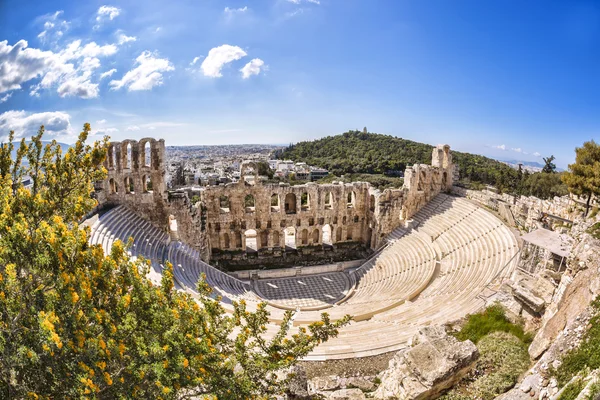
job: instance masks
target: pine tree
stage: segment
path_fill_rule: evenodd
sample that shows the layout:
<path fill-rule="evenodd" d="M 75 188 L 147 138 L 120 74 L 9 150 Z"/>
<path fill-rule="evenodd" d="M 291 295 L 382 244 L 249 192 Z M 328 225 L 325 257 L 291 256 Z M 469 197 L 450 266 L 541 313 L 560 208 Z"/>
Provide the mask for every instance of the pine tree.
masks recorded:
<path fill-rule="evenodd" d="M 583 147 L 576 148 L 576 159 L 575 163 L 569 165 L 569 171 L 563 175 L 563 181 L 568 187 L 571 192 L 577 195 L 587 197 L 585 216 L 588 214 L 592 195 L 600 195 L 600 146 L 593 140 L 584 143 Z"/>

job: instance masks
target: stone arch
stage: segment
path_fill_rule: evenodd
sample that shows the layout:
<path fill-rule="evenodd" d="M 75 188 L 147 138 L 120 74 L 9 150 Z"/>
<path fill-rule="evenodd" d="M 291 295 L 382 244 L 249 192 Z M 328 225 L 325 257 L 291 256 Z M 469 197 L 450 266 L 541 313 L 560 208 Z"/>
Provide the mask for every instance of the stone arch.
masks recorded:
<path fill-rule="evenodd" d="M 296 195 L 293 193 L 287 193 L 285 197 L 284 205 L 286 214 L 295 214 L 296 212 Z"/>
<path fill-rule="evenodd" d="M 271 212 L 279 212 L 280 210 L 280 199 L 278 194 L 275 193 L 271 195 L 270 206 Z"/>
<path fill-rule="evenodd" d="M 333 194 L 332 192 L 328 192 L 325 194 L 324 207 L 326 209 L 332 209 L 333 207 Z"/>
<path fill-rule="evenodd" d="M 279 231 L 273 231 L 273 247 L 280 247 L 280 235 Z"/>
<path fill-rule="evenodd" d="M 124 181 L 125 193 L 132 194 L 134 194 L 135 193 L 133 180 L 132 179 L 130 176 L 128 176 L 124 178 Z"/>
<path fill-rule="evenodd" d="M 331 225 L 327 224 L 322 227 L 322 242 L 323 244 L 332 245 L 332 230 Z"/>
<path fill-rule="evenodd" d="M 221 195 L 219 198 L 219 207 L 221 212 L 230 212 L 230 201 L 228 197 L 224 195 Z"/>
<path fill-rule="evenodd" d="M 121 142 L 121 151 L 122 169 L 133 169 L 133 143 L 135 142 L 128 140 Z"/>
<path fill-rule="evenodd" d="M 315 229 L 312 234 L 311 241 L 312 239 L 312 244 L 317 244 L 319 243 L 320 235 L 319 229 Z"/>
<path fill-rule="evenodd" d="M 230 247 L 230 240 L 229 235 L 228 233 L 224 233 L 223 238 L 223 249 L 229 249 Z"/>
<path fill-rule="evenodd" d="M 351 226 L 347 228 L 347 232 L 346 239 L 348 241 L 352 241 L 353 239 L 353 230 Z"/>
<path fill-rule="evenodd" d="M 354 191 L 351 191 L 347 193 L 347 208 L 354 208 L 356 204 L 356 195 Z"/>
<path fill-rule="evenodd" d="M 260 233 L 260 247 L 263 248 L 267 248 L 268 246 L 268 232 L 265 230 Z"/>
<path fill-rule="evenodd" d="M 242 248 L 242 236 L 240 231 L 236 231 L 234 234 L 235 244 L 235 248 L 239 249 Z"/>
<path fill-rule="evenodd" d="M 374 195 L 370 195 L 370 199 L 369 204 L 370 211 L 375 211 L 376 201 L 375 197 Z"/>
<path fill-rule="evenodd" d="M 343 216 L 342 221 L 342 225 L 345 225 L 347 221 L 347 217 L 345 216 Z"/>
<path fill-rule="evenodd" d="M 151 138 L 144 138 L 139 141 L 140 159 L 140 166 L 151 168 L 152 164 L 153 154 L 152 155 L 153 150 L 152 148 L 155 140 Z"/>
<path fill-rule="evenodd" d="M 143 190 L 144 193 L 151 193 L 153 190 L 153 188 L 151 176 L 150 174 L 147 174 L 142 176 L 142 180 Z"/>
<path fill-rule="evenodd" d="M 109 187 L 111 195 L 112 194 L 114 193 L 114 194 L 118 193 L 118 186 L 116 183 L 114 178 L 110 178 L 109 183 Z"/>
<path fill-rule="evenodd" d="M 336 230 L 336 242 L 341 242 L 342 240 L 342 227 L 338 227 Z"/>
<path fill-rule="evenodd" d="M 307 229 L 303 229 L 301 232 L 301 244 L 303 245 L 307 245 L 308 243 L 308 231 Z"/>
<path fill-rule="evenodd" d="M 302 211 L 306 211 L 310 210 L 310 194 L 307 192 L 303 192 L 301 196 L 301 209 Z"/>
<path fill-rule="evenodd" d="M 115 169 L 117 165 L 117 147 L 113 141 L 109 145 L 108 150 L 107 161 L 107 165 L 108 169 Z"/>
<path fill-rule="evenodd" d="M 253 195 L 251 194 L 249 194 L 245 196 L 244 201 L 244 208 L 246 212 L 254 212 L 255 210 L 255 199 Z"/>
<path fill-rule="evenodd" d="M 253 229 L 249 229 L 244 232 L 245 240 L 245 247 L 246 251 L 257 251 L 258 249 L 257 232 Z"/>
<path fill-rule="evenodd" d="M 285 242 L 285 246 L 288 247 L 296 249 L 296 229 L 293 227 L 288 227 L 284 229 Z"/>

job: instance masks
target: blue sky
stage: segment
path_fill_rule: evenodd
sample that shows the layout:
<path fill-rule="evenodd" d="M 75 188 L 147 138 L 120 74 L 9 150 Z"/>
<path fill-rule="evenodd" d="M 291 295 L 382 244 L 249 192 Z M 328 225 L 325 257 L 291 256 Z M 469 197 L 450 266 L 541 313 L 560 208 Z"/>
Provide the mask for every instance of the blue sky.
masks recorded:
<path fill-rule="evenodd" d="M 0 136 L 12 128 L 20 135 L 29 135 L 43 121 L 50 129 L 49 134 L 69 143 L 85 121 L 91 123 L 97 136 L 108 134 L 116 140 L 149 136 L 163 138 L 170 144 L 284 143 L 317 138 L 367 126 L 369 130 L 433 144 L 448 143 L 456 149 L 500 158 L 541 161 L 540 156 L 554 155 L 562 168 L 574 160 L 574 148 L 587 140 L 600 137 L 600 2 L 593 1 L 441 0 L 305 0 L 75 1 L 32 1 L 0 0 Z"/>

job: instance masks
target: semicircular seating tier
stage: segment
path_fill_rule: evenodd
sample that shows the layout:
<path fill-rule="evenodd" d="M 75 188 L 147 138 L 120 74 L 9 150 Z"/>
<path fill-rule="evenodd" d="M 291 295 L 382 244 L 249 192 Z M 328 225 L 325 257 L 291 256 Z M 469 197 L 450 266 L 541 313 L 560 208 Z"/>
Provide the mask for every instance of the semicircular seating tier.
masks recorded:
<path fill-rule="evenodd" d="M 353 316 L 353 322 L 339 331 L 339 336 L 317 347 L 307 359 L 317 360 L 369 356 L 403 348 L 420 326 L 445 323 L 456 320 L 483 307 L 491 285 L 500 282 L 511 274 L 515 267 L 518 244 L 510 229 L 491 213 L 465 199 L 440 194 L 414 216 L 412 229 L 399 227 L 387 237 L 386 245 L 361 266 L 353 271 L 316 275 L 311 277 L 270 279 L 259 284 L 243 282 L 203 262 L 196 250 L 180 242 L 170 242 L 166 233 L 138 216 L 125 206 L 118 206 L 99 216 L 92 228 L 90 243 L 102 245 L 107 254 L 116 239 L 126 242 L 129 237 L 134 237 L 131 256 L 142 256 L 151 262 L 153 273 L 160 274 L 167 259 L 172 263 L 177 288 L 197 296 L 196 284 L 201 274 L 205 274 L 207 282 L 221 298 L 225 308 L 230 311 L 232 301 L 245 300 L 251 311 L 262 301 L 267 301 L 271 322 L 265 335 L 274 336 L 287 309 L 296 309 L 293 320 L 294 327 L 301 326 L 320 320 L 321 312 L 327 312 L 333 320 L 348 314 Z"/>

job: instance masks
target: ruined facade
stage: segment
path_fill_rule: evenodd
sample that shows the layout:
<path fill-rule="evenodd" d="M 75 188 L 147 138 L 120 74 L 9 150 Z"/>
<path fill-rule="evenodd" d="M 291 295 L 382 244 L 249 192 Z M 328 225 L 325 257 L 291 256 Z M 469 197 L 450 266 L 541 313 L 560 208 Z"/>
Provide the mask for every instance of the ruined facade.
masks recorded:
<path fill-rule="evenodd" d="M 191 192 L 184 190 L 167 192 L 165 179 L 166 167 L 164 140 L 147 139 L 111 142 L 105 166 L 108 171 L 107 179 L 97 185 L 97 197 L 100 203 L 106 205 L 124 204 L 158 226 L 169 230 L 173 239 L 181 240 L 201 251 L 203 259 L 222 266 L 263 265 L 301 265 L 340 261 L 364 257 L 370 251 L 380 247 L 383 238 L 398 226 L 407 222 L 421 208 L 439 193 L 451 190 L 454 170 L 449 146 L 438 146 L 433 149 L 432 165 L 419 164 L 406 168 L 404 186 L 400 189 L 388 189 L 381 191 L 364 182 L 322 184 L 310 183 L 294 186 L 287 184 L 263 184 L 258 174 L 258 166 L 250 161 L 242 163 L 240 181 L 222 186 L 211 186 L 200 189 L 197 203 L 192 205 Z"/>

